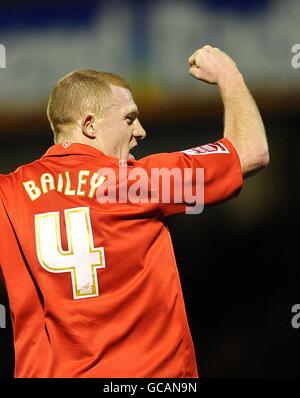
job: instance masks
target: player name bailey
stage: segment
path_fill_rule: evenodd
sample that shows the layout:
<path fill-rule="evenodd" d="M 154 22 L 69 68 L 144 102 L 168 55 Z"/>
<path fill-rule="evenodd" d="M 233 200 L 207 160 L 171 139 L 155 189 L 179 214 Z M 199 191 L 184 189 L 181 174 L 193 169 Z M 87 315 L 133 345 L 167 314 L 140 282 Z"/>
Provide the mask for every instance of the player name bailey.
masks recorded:
<path fill-rule="evenodd" d="M 35 179 L 23 181 L 23 186 L 30 199 L 34 201 L 54 190 L 66 196 L 73 196 L 86 197 L 92 199 L 96 198 L 99 203 L 172 203 L 188 203 L 202 207 L 204 196 L 204 172 L 202 168 L 174 168 L 170 169 L 166 168 L 152 168 L 148 170 L 136 167 L 132 169 L 125 167 L 121 167 L 118 169 L 106 167 L 99 169 L 96 173 L 89 170 L 68 170 L 56 174 L 48 172 L 42 174 Z"/>
<path fill-rule="evenodd" d="M 80 196 L 94 198 L 96 193 L 97 188 L 101 186 L 105 180 L 105 176 L 95 172 L 93 173 L 89 170 L 81 170 L 71 175 L 69 170 L 57 174 L 49 173 L 42 173 L 38 179 L 25 181 L 23 183 L 26 192 L 31 200 L 34 201 L 40 198 L 43 194 L 47 194 L 51 191 L 56 191 L 68 196 Z"/>

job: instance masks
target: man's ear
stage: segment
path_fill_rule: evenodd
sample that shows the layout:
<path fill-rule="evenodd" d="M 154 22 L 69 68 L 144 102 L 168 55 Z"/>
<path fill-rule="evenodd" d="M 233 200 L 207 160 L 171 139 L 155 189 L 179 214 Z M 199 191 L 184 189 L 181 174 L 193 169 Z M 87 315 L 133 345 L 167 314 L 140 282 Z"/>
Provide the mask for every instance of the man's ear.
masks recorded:
<path fill-rule="evenodd" d="M 82 120 L 82 131 L 85 136 L 91 139 L 95 139 L 96 138 L 95 121 L 95 116 L 92 114 L 88 114 L 84 116 Z"/>

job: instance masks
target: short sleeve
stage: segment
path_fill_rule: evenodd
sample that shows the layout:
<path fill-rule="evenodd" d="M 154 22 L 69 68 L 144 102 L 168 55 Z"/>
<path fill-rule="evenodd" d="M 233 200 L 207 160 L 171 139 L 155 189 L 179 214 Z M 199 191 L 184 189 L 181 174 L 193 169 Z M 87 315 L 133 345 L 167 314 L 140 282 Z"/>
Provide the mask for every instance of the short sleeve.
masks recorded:
<path fill-rule="evenodd" d="M 205 206 L 216 204 L 238 195 L 243 185 L 243 179 L 240 161 L 238 154 L 231 142 L 228 139 L 224 138 L 213 143 L 177 152 L 156 154 L 140 159 L 138 163 L 151 175 L 151 181 L 154 180 L 154 189 L 160 189 L 159 201 L 159 205 L 163 216 L 182 213 L 200 213 Z M 153 174 L 160 173 L 160 180 L 155 184 L 156 179 L 152 179 Z M 167 189 L 171 190 L 163 197 L 162 192 Z M 170 172 L 171 178 L 162 178 Z M 169 189 L 167 186 L 169 180 Z"/>

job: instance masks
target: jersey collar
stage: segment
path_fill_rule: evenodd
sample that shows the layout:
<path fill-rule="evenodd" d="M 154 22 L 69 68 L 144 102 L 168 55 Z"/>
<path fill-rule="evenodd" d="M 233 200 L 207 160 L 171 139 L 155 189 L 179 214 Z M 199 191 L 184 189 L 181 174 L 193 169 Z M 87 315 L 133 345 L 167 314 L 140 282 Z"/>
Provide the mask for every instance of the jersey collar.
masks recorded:
<path fill-rule="evenodd" d="M 105 154 L 101 151 L 89 145 L 84 144 L 64 142 L 64 143 L 54 145 L 48 149 L 46 153 L 41 158 L 48 157 L 57 157 L 73 155 L 86 155 L 91 156 L 97 158 L 105 159 L 111 163 L 118 166 L 123 163 L 124 165 L 124 160 L 121 160 L 115 157 L 110 156 Z"/>

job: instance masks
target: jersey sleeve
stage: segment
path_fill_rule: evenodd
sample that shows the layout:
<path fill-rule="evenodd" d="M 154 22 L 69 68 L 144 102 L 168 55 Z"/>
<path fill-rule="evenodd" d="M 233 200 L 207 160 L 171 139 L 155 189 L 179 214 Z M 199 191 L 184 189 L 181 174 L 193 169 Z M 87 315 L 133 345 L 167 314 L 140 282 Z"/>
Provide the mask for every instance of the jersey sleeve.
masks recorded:
<path fill-rule="evenodd" d="M 160 189 L 159 202 L 159 206 L 163 216 L 182 213 L 201 213 L 205 206 L 212 205 L 226 200 L 237 195 L 241 190 L 243 183 L 243 178 L 239 156 L 234 147 L 228 139 L 224 138 L 213 143 L 173 153 L 162 153 L 149 156 L 144 158 L 139 161 L 151 176 L 154 169 L 168 170 L 172 176 L 169 181 L 170 191 L 170 195 L 163 198 L 161 193 L 166 187 L 167 178 L 164 179 L 165 185 L 161 177 L 156 189 Z"/>
<path fill-rule="evenodd" d="M 0 230 L 1 234 L 0 239 L 0 279 L 5 285 L 5 281 L 2 266 L 3 268 L 3 259 L 6 254 L 10 250 L 7 250 L 7 217 L 3 203 L 1 195 L 1 189 L 0 192 L 0 223 L 1 227 Z M 1 182 L 1 174 L 0 176 L 0 184 Z"/>

